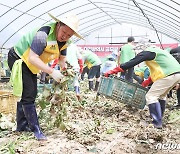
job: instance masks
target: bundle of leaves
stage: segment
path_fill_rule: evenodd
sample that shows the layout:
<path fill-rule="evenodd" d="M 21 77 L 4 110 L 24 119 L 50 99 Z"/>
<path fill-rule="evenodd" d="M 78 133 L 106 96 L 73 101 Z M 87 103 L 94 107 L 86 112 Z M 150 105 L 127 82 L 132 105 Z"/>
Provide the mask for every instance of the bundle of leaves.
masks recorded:
<path fill-rule="evenodd" d="M 67 93 L 69 84 L 72 84 L 73 77 L 75 76 L 75 73 L 71 66 L 68 63 L 68 67 L 67 69 L 62 71 L 62 73 L 64 76 L 64 77 L 60 82 L 60 83 L 53 81 L 52 85 L 48 87 L 49 86 L 44 85 L 43 91 L 42 93 L 38 93 L 37 102 L 38 106 L 40 106 L 40 111 L 39 115 L 42 120 L 44 119 L 46 124 L 48 124 L 49 127 L 57 127 L 63 130 L 66 128 L 64 122 L 66 119 L 67 114 L 66 109 L 67 105 L 69 104 L 68 99 Z"/>

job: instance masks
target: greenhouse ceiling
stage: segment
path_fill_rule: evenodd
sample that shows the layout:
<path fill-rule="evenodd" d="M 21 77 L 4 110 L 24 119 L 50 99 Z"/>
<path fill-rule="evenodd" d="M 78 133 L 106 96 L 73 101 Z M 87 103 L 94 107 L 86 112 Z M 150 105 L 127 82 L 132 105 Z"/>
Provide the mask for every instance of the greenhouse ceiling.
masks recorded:
<path fill-rule="evenodd" d="M 54 21 L 49 17 L 48 12 L 59 18 L 61 18 L 65 13 L 72 12 L 77 14 L 80 20 L 79 33 L 85 38 L 93 32 L 97 31 L 105 27 L 117 24 L 127 23 L 140 26 L 146 27 L 153 30 L 158 33 L 161 33 L 179 42 L 180 42 L 180 4 L 179 0 L 35 0 L 0 0 L 0 45 L 1 49 L 10 47 L 25 33 L 33 28 Z M 74 41 L 78 42 L 77 38 L 73 37 Z"/>

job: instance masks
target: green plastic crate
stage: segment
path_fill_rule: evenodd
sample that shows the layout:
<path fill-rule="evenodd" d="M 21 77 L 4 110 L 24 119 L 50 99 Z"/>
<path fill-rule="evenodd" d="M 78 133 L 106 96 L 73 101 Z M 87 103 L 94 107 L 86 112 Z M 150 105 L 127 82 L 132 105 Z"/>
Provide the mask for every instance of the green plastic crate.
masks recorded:
<path fill-rule="evenodd" d="M 111 97 L 112 95 L 112 89 L 114 82 L 113 78 L 108 78 L 102 77 L 101 80 L 98 91 L 99 94 L 103 94 L 103 95 Z"/>
<path fill-rule="evenodd" d="M 51 89 L 52 88 L 52 84 L 37 84 L 37 87 L 38 93 L 42 93 L 44 90 L 44 88 Z"/>
<path fill-rule="evenodd" d="M 52 88 L 52 84 L 37 84 L 38 93 L 42 93 L 44 89 L 45 88 L 50 90 Z M 74 79 L 70 79 L 67 83 L 67 87 L 68 91 L 74 91 L 73 80 Z"/>
<path fill-rule="evenodd" d="M 73 78 L 69 80 L 67 84 L 68 91 L 74 91 L 74 79 Z"/>
<path fill-rule="evenodd" d="M 141 86 L 134 83 L 131 83 L 123 79 L 115 77 L 111 77 L 105 78 L 107 77 L 102 77 L 101 79 L 100 86 L 98 92 L 98 93 L 109 97 L 120 102 L 121 103 L 127 104 L 134 107 L 141 109 L 142 109 L 145 107 L 146 103 L 145 96 L 148 90 L 148 89 L 145 88 Z"/>

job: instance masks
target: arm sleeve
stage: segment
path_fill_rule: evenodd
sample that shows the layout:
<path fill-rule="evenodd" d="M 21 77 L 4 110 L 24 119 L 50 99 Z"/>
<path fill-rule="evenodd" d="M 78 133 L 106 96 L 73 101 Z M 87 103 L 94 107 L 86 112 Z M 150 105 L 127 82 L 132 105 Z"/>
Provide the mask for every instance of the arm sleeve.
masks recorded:
<path fill-rule="evenodd" d="M 180 53 L 180 47 L 178 47 L 170 50 L 170 54 L 179 53 Z"/>
<path fill-rule="evenodd" d="M 67 54 L 67 49 L 65 49 L 61 51 L 61 55 L 66 56 Z"/>
<path fill-rule="evenodd" d="M 153 59 L 155 58 L 156 54 L 155 52 L 145 51 L 140 52 L 139 55 L 138 53 L 136 57 L 127 62 L 120 65 L 120 67 L 124 70 L 131 68 L 140 63 L 144 61 L 154 60 Z"/>
<path fill-rule="evenodd" d="M 50 27 L 46 26 L 41 28 L 40 28 L 34 37 L 30 48 L 31 48 L 32 51 L 36 53 L 36 54 L 40 56 L 44 50 L 47 44 L 47 39 L 50 29 Z"/>

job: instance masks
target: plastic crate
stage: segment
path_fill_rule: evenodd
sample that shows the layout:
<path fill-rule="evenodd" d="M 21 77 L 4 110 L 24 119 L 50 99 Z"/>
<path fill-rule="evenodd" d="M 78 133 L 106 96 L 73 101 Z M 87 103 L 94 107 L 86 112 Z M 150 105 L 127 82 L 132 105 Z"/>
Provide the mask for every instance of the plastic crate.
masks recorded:
<path fill-rule="evenodd" d="M 74 79 L 73 78 L 69 80 L 68 79 L 67 85 L 68 91 L 74 91 Z"/>
<path fill-rule="evenodd" d="M 37 87 L 38 93 L 42 93 L 43 92 L 45 88 L 50 90 L 52 88 L 52 84 L 37 84 Z M 69 80 L 67 83 L 67 87 L 68 91 L 74 91 L 73 80 L 74 79 Z"/>
<path fill-rule="evenodd" d="M 112 95 L 112 90 L 114 83 L 114 79 L 112 78 L 108 78 L 102 77 L 101 80 L 98 91 L 99 94 L 103 94 L 103 95 L 111 97 Z"/>
<path fill-rule="evenodd" d="M 0 113 L 9 114 L 9 113 L 16 114 L 17 100 L 18 102 L 19 98 L 13 95 L 12 92 L 3 90 L 0 90 Z"/>
<path fill-rule="evenodd" d="M 52 88 L 52 84 L 37 84 L 37 87 L 38 93 L 42 93 L 46 87 L 46 89 L 51 89 Z"/>
<path fill-rule="evenodd" d="M 145 96 L 148 90 L 148 89 L 145 88 L 141 86 L 134 83 L 131 83 L 123 79 L 115 77 L 111 77 L 105 78 L 107 77 L 102 77 L 101 80 L 100 85 L 98 91 L 99 94 L 102 94 L 120 102 L 121 103 L 127 104 L 134 107 L 141 109 L 142 109 L 145 107 L 146 103 Z"/>

